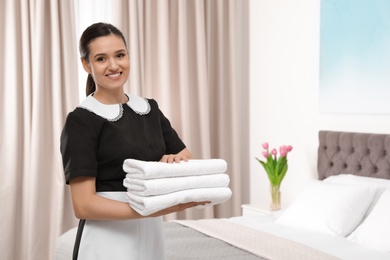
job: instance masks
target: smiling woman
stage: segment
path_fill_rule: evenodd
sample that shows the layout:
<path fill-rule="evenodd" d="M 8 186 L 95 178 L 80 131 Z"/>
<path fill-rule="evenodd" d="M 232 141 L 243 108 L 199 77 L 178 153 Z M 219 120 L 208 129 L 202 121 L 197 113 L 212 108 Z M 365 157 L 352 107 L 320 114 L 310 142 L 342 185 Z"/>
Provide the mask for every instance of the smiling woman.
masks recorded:
<path fill-rule="evenodd" d="M 130 66 L 125 38 L 117 28 L 108 23 L 95 23 L 87 28 L 81 36 L 79 49 L 84 70 L 88 73 L 86 90 L 87 98 L 72 112 L 68 115 L 61 137 L 61 149 L 66 183 L 70 185 L 73 206 L 76 217 L 80 219 L 79 227 L 72 259 L 144 259 L 164 259 L 164 248 L 162 226 L 162 215 L 181 211 L 187 208 L 205 204 L 205 202 L 190 202 L 172 206 L 147 216 L 142 216 L 130 207 L 123 181 L 126 175 L 122 167 L 124 159 L 130 158 L 146 161 L 159 161 L 168 163 L 186 161 L 193 156 L 160 110 L 155 100 L 142 98 L 133 94 L 125 95 L 123 87 L 128 78 Z M 147 250 L 152 245 L 154 250 Z"/>

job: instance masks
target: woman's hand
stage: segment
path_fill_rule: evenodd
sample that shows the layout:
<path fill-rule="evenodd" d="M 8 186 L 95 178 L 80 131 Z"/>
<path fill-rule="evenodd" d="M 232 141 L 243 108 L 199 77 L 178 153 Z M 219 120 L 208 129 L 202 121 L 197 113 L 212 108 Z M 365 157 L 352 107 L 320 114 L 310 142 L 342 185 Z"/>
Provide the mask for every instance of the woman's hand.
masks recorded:
<path fill-rule="evenodd" d="M 164 155 L 160 160 L 160 162 L 173 163 L 179 163 L 181 161 L 188 161 L 188 158 L 185 156 L 179 153 L 177 154 L 172 154 Z"/>
<path fill-rule="evenodd" d="M 176 205 L 162 210 L 148 216 L 145 217 L 156 217 L 165 215 L 176 212 L 180 212 L 186 209 L 191 208 L 197 206 L 202 206 L 212 202 L 209 201 L 206 201 L 202 202 L 190 202 Z"/>
<path fill-rule="evenodd" d="M 176 154 L 167 154 L 163 156 L 160 160 L 160 162 L 173 163 L 178 163 L 181 161 L 187 161 L 192 158 L 192 155 L 188 148 L 186 148 Z"/>

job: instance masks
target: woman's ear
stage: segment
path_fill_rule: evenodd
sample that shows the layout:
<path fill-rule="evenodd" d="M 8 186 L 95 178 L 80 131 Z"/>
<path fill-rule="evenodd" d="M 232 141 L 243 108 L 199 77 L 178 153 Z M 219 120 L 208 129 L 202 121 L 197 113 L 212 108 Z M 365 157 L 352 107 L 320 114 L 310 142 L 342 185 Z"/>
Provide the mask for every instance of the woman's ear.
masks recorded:
<path fill-rule="evenodd" d="M 85 60 L 87 59 L 81 58 L 81 60 L 84 70 L 89 74 L 91 74 L 91 69 L 88 62 Z"/>

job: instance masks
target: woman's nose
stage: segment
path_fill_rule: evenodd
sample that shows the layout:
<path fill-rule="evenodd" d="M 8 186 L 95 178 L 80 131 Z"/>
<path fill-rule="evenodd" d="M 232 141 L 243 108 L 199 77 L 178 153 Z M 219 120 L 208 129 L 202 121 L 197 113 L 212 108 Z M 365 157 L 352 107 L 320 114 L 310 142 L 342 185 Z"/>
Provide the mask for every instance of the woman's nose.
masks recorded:
<path fill-rule="evenodd" d="M 109 68 L 110 70 L 114 70 L 118 69 L 119 66 L 118 65 L 115 59 L 110 59 L 109 62 Z"/>

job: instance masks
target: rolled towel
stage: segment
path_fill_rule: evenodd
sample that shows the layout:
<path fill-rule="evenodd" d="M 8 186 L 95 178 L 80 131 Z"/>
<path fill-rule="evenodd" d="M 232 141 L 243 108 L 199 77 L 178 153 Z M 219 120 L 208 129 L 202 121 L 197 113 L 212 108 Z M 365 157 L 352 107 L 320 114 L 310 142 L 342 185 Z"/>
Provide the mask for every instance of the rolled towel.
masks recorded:
<path fill-rule="evenodd" d="M 227 168 L 227 164 L 225 160 L 221 159 L 206 159 L 190 160 L 186 162 L 182 161 L 179 163 L 170 163 L 150 161 L 143 161 L 132 159 L 126 159 L 123 164 L 123 169 L 126 173 L 131 174 L 133 178 L 140 179 L 149 179 L 171 177 L 192 176 L 210 174 L 222 173 L 226 172 Z"/>
<path fill-rule="evenodd" d="M 204 188 L 185 190 L 179 191 L 172 193 L 162 195 L 145 197 L 132 194 L 129 192 L 126 193 L 127 198 L 128 196 L 130 206 L 136 211 L 143 216 L 147 216 L 154 213 L 169 207 L 179 204 L 190 202 L 197 202 L 210 201 L 211 203 L 206 205 L 214 205 L 219 204 L 225 202 L 230 199 L 232 193 L 229 187 L 223 187 L 221 188 Z"/>
<path fill-rule="evenodd" d="M 160 195 L 174 192 L 188 189 L 203 188 L 228 187 L 230 181 L 229 176 L 225 173 L 221 173 L 215 174 L 196 176 L 176 177 L 144 180 L 132 178 L 132 174 L 127 174 L 122 184 L 127 188 L 129 192 L 135 195 L 141 196 L 145 196 Z"/>

